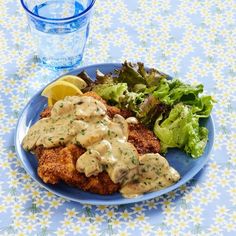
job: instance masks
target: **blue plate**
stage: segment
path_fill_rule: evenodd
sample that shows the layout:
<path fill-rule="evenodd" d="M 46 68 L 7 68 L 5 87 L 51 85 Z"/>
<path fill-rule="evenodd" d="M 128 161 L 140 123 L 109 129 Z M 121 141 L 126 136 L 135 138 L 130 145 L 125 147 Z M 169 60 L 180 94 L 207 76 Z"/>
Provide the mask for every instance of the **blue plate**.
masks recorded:
<path fill-rule="evenodd" d="M 127 199 L 122 197 L 122 195 L 118 193 L 110 196 L 105 196 L 89 193 L 62 183 L 54 185 L 46 184 L 41 180 L 37 174 L 37 161 L 34 155 L 24 150 L 21 145 L 23 138 L 26 134 L 29 128 L 39 119 L 39 115 L 47 105 L 47 98 L 40 96 L 43 89 L 36 93 L 24 108 L 19 118 L 16 129 L 15 136 L 15 145 L 17 154 L 28 174 L 43 187 L 59 196 L 63 197 L 70 200 L 82 203 L 97 205 L 117 205 L 138 202 L 154 198 L 171 191 L 177 188 L 185 183 L 198 173 L 206 163 L 210 152 L 212 148 L 214 139 L 214 126 L 212 118 L 204 119 L 201 120 L 203 126 L 207 127 L 209 131 L 209 139 L 203 155 L 199 159 L 194 159 L 179 150 L 175 149 L 169 150 L 169 151 L 166 157 L 170 164 L 172 166 L 180 173 L 181 179 L 175 184 L 162 190 L 144 194 L 136 198 Z M 104 73 L 109 73 L 121 67 L 121 64 L 97 64 L 89 66 L 82 67 L 69 73 L 75 75 L 84 70 L 93 78 L 95 78 L 97 68 Z"/>

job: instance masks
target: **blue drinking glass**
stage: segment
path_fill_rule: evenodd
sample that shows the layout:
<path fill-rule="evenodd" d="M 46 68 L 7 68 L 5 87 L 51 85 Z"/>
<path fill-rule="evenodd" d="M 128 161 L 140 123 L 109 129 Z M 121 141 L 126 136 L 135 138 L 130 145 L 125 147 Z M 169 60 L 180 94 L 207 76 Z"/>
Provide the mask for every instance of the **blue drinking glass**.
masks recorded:
<path fill-rule="evenodd" d="M 22 5 L 27 14 L 30 30 L 36 45 L 38 56 L 42 64 L 54 69 L 65 69 L 74 67 L 80 63 L 82 59 L 85 46 L 89 32 L 89 26 L 91 15 L 95 0 L 21 0 Z"/>

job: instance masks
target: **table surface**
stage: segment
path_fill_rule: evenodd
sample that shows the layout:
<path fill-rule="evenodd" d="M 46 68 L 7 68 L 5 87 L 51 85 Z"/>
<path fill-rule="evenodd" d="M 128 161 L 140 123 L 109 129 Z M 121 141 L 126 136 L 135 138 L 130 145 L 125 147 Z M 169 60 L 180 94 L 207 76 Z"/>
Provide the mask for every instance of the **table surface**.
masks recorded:
<path fill-rule="evenodd" d="M 216 133 L 214 148 L 208 163 L 197 176 L 177 190 L 165 195 L 146 202 L 121 206 L 92 206 L 71 202 L 56 196 L 42 188 L 27 175 L 16 155 L 13 142 L 14 131 L 19 113 L 33 94 L 43 86 L 63 72 L 54 72 L 42 67 L 37 64 L 37 58 L 32 50 L 32 40 L 28 32 L 26 18 L 20 5 L 19 1 L 10 0 L 6 1 L 0 0 L 0 157 L 0 235 L 146 235 L 236 235 L 236 124 L 236 95 L 235 91 L 236 83 L 236 26 L 236 5 L 234 0 L 192 0 L 171 1 L 161 0 L 117 1 L 109 0 L 97 1 L 93 18 L 91 24 L 91 30 L 84 57 L 83 65 L 106 62 L 121 62 L 126 59 L 133 62 L 142 61 L 148 66 L 154 66 L 174 77 L 180 78 L 186 82 L 195 83 L 202 82 L 205 86 L 206 92 L 214 96 L 217 101 L 212 114 L 215 122 Z"/>

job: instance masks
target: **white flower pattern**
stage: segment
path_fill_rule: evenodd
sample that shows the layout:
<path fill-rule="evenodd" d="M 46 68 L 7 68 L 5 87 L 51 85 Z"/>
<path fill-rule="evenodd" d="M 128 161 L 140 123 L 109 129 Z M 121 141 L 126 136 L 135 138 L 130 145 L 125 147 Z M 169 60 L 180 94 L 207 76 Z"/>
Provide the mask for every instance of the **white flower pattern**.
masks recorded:
<path fill-rule="evenodd" d="M 236 83 L 236 46 L 235 42 L 236 34 L 236 7 L 234 0 L 216 0 L 212 1 L 204 0 L 167 0 L 139 0 L 135 1 L 113 0 L 97 1 L 91 24 L 90 36 L 87 44 L 83 61 L 84 65 L 103 62 L 142 61 L 149 66 L 154 66 L 174 77 L 180 78 L 186 82 L 195 84 L 199 82 L 205 85 L 206 92 L 212 95 L 217 100 L 213 112 L 216 133 L 214 148 L 207 165 L 190 181 L 176 190 L 157 198 L 144 202 L 122 206 L 92 206 L 71 202 L 56 196 L 42 188 L 27 175 L 16 155 L 13 142 L 14 131 L 19 113 L 33 94 L 43 86 L 58 76 L 59 72 L 51 71 L 38 65 L 32 39 L 28 30 L 26 17 L 19 1 L 10 0 L 6 1 L 0 0 L 1 17 L 0 22 L 0 162 L 1 173 L 0 178 L 0 235 L 140 235 L 236 235 L 236 157 L 235 153 L 236 145 L 236 95 L 235 91 Z"/>

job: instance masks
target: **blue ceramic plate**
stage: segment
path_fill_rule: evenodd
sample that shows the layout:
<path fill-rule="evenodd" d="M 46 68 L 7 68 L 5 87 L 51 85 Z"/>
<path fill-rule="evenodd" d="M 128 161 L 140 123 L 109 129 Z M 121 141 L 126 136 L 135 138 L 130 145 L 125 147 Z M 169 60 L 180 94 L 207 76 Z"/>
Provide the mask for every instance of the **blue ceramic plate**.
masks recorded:
<path fill-rule="evenodd" d="M 62 183 L 54 185 L 46 184 L 41 180 L 37 174 L 37 161 L 34 155 L 24 150 L 21 145 L 22 139 L 26 134 L 28 129 L 39 119 L 39 115 L 47 105 L 47 99 L 41 96 L 42 89 L 36 94 L 31 99 L 23 110 L 19 118 L 15 134 L 15 140 L 16 152 L 28 174 L 43 187 L 59 196 L 78 202 L 83 203 L 97 205 L 117 205 L 138 202 L 154 198 L 171 191 L 177 188 L 185 183 L 198 173 L 206 163 L 213 145 L 214 135 L 214 127 L 212 118 L 204 119 L 201 121 L 204 126 L 208 128 L 209 132 L 209 139 L 204 153 L 199 159 L 193 159 L 181 151 L 176 149 L 169 150 L 169 151 L 166 157 L 170 164 L 172 166 L 180 173 L 181 177 L 180 181 L 173 185 L 162 190 L 144 194 L 136 198 L 127 199 L 122 197 L 122 195 L 118 193 L 110 196 L 104 196 L 85 192 Z M 100 70 L 104 73 L 112 72 L 116 69 L 120 68 L 122 64 L 97 64 L 89 66 L 82 67 L 69 73 L 75 75 L 84 70 L 94 79 L 96 74 L 96 69 Z"/>

